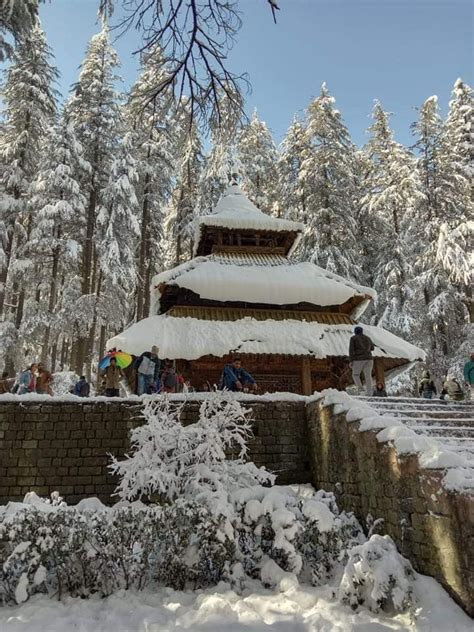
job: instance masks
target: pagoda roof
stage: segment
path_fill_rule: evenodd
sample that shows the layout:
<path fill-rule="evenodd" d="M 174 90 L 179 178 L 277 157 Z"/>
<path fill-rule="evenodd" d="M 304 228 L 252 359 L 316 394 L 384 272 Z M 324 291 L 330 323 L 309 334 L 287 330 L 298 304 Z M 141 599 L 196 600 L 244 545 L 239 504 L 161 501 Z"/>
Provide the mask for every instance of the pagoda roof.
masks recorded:
<path fill-rule="evenodd" d="M 338 357 L 347 357 L 354 326 L 350 324 L 329 325 L 323 323 L 292 320 L 259 320 L 248 317 L 233 321 L 209 320 L 205 318 L 176 317 L 166 314 L 144 318 L 106 343 L 109 348 L 114 347 L 137 356 L 155 345 L 160 349 L 160 357 L 170 359 L 194 360 L 208 355 L 223 357 L 230 353 L 253 354 L 271 354 L 301 356 L 310 356 L 315 358 Z M 425 354 L 422 350 L 380 327 L 364 325 L 364 330 L 374 343 L 373 357 L 400 359 L 406 363 L 425 359 Z"/>
<path fill-rule="evenodd" d="M 300 223 L 267 215 L 254 205 L 237 184 L 231 184 L 225 189 L 212 214 L 198 217 L 196 221 L 195 252 L 196 253 L 204 227 L 219 227 L 234 230 L 249 230 L 269 232 L 282 232 L 301 233 L 304 229 L 304 225 Z"/>
<path fill-rule="evenodd" d="M 293 305 L 304 303 L 325 307 L 342 305 L 354 297 L 361 297 L 350 314 L 358 319 L 369 303 L 377 295 L 374 290 L 349 281 L 310 262 L 300 262 L 277 255 L 260 255 L 241 253 L 217 253 L 203 257 L 197 257 L 171 270 L 158 274 L 153 278 L 152 313 L 160 313 L 161 290 L 163 285 L 176 286 L 190 290 L 203 299 L 222 302 L 241 302 L 272 306 Z"/>

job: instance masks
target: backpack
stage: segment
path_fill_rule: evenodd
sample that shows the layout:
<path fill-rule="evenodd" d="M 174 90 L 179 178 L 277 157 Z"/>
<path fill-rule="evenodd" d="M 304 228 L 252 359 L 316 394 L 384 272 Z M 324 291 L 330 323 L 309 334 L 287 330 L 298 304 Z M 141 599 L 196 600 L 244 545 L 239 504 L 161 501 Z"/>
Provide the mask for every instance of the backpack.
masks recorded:
<path fill-rule="evenodd" d="M 155 372 L 155 363 L 150 359 L 146 356 L 143 356 L 142 360 L 138 368 L 138 372 L 147 375 L 153 376 Z"/>

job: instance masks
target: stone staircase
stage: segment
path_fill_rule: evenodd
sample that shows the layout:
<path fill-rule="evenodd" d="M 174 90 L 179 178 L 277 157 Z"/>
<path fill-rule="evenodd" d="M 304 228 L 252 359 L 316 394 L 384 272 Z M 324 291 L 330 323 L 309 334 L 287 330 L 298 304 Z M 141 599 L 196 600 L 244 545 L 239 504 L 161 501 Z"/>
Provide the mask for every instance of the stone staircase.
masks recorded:
<path fill-rule="evenodd" d="M 474 402 L 468 401 L 459 402 L 414 398 L 392 397 L 384 398 L 357 396 L 357 400 L 362 401 L 382 415 L 387 415 L 396 418 L 417 433 L 438 440 L 447 450 L 461 454 L 474 462 Z"/>

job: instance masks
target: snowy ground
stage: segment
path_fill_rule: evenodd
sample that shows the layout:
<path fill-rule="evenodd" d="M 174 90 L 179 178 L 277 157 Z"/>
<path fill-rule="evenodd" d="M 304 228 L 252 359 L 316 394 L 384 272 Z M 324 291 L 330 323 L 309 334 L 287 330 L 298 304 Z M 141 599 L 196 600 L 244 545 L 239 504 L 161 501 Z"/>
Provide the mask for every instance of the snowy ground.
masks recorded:
<path fill-rule="evenodd" d="M 177 592 L 170 589 L 161 589 L 155 593 L 147 592 L 121 592 L 103 600 L 94 599 L 86 600 L 67 598 L 63 603 L 38 595 L 22 606 L 0 608 L 0 631 L 5 632 L 168 632 L 175 630 L 189 630 L 193 632 L 334 632 L 382 632 L 386 630 L 440 632 L 467 632 L 473 629 L 472 620 L 453 602 L 442 588 L 431 578 L 419 576 L 416 582 L 419 604 L 415 623 L 411 622 L 409 614 L 393 618 L 374 614 L 363 608 L 356 614 L 348 607 L 341 606 L 332 596 L 330 587 L 316 588 L 300 586 L 281 593 L 263 590 L 257 583 L 240 596 L 224 585 L 203 591 Z"/>

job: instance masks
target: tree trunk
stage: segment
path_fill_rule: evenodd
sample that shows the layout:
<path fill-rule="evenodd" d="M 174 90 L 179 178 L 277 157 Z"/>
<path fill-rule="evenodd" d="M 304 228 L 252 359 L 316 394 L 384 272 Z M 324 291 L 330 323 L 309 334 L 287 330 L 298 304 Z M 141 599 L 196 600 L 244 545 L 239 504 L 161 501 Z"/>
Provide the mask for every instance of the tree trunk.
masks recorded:
<path fill-rule="evenodd" d="M 51 372 L 54 373 L 56 369 L 56 365 L 57 357 L 58 346 L 56 342 L 55 342 L 52 347 L 51 360 Z"/>
<path fill-rule="evenodd" d="M 0 273 L 0 320 L 3 316 L 4 310 L 4 305 L 6 297 L 6 286 L 11 259 L 13 250 L 14 238 L 14 232 L 13 227 L 9 235 L 5 250 L 5 264 Z"/>
<path fill-rule="evenodd" d="M 144 189 L 144 195 L 142 209 L 142 215 L 138 274 L 137 300 L 136 309 L 136 320 L 138 321 L 145 317 L 145 311 L 146 295 L 149 291 L 149 287 L 147 284 L 148 270 L 150 266 L 149 256 L 147 256 L 149 248 L 149 220 L 149 201 L 148 197 L 150 182 L 150 176 L 148 173 L 145 178 Z"/>
<path fill-rule="evenodd" d="M 56 304 L 57 290 L 57 282 L 59 267 L 59 249 L 58 247 L 54 249 L 53 258 L 53 262 L 51 274 L 50 289 L 48 308 L 49 315 L 52 316 Z M 48 357 L 51 327 L 49 323 L 45 331 L 42 348 L 41 359 L 43 363 L 46 363 Z M 60 229 L 58 229 L 58 239 L 60 236 Z"/>

